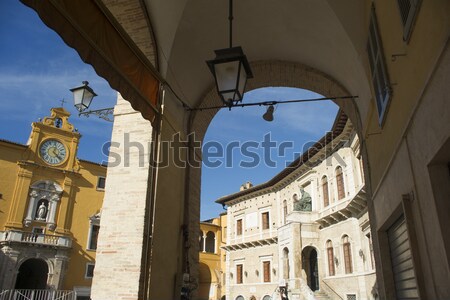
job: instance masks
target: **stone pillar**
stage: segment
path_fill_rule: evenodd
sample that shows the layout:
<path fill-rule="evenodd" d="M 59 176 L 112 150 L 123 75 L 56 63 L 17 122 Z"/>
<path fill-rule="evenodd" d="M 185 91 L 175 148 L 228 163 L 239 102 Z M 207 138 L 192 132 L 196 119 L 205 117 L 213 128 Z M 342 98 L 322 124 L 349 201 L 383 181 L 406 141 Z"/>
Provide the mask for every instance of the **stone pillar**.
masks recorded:
<path fill-rule="evenodd" d="M 140 277 L 142 268 L 142 250 L 144 246 L 144 238 L 145 214 L 147 207 L 147 190 L 149 175 L 149 157 L 151 148 L 152 128 L 150 122 L 144 119 L 139 112 L 135 112 L 127 101 L 126 102 L 119 93 L 114 113 L 114 121 L 105 190 L 105 195 L 101 217 L 95 268 L 91 296 L 92 300 L 119 299 L 139 299 Z"/>
<path fill-rule="evenodd" d="M 289 224 L 291 228 L 292 246 L 292 264 L 289 265 L 293 269 L 293 273 L 291 270 L 291 274 L 293 274 L 293 280 L 289 280 L 290 288 L 296 289 L 300 289 L 300 282 L 299 278 L 302 277 L 302 248 L 301 227 L 301 223 L 293 222 Z"/>
<path fill-rule="evenodd" d="M 0 254 L 0 290 L 9 289 L 13 289 L 15 285 L 17 262 L 20 251 L 13 250 L 10 246 L 5 246 L 1 249 Z"/>

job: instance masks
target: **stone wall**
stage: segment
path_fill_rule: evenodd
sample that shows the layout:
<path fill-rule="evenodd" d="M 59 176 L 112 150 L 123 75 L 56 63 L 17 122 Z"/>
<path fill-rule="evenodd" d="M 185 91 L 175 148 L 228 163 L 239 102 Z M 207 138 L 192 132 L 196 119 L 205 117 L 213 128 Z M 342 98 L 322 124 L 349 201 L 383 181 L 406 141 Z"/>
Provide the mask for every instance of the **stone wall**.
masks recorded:
<path fill-rule="evenodd" d="M 150 144 L 152 136 L 152 128 L 149 122 L 142 118 L 141 114 L 133 110 L 128 102 L 123 99 L 119 94 L 114 113 L 114 123 L 111 141 L 111 145 L 104 200 L 101 215 L 100 230 L 98 240 L 97 257 L 92 288 L 91 298 L 95 300 L 114 299 L 139 299 L 139 290 L 141 271 L 142 255 L 144 239 L 145 213 L 146 209 L 148 181 L 148 161 L 150 150 Z"/>

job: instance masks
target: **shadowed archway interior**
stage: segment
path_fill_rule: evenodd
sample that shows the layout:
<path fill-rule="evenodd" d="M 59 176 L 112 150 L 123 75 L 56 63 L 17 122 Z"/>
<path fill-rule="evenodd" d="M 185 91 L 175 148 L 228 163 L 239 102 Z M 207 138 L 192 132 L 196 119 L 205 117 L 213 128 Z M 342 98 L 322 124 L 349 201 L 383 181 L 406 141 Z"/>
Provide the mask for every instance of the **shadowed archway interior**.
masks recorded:
<path fill-rule="evenodd" d="M 27 260 L 22 263 L 19 269 L 15 286 L 16 289 L 47 289 L 48 265 L 44 260 L 32 258 Z"/>

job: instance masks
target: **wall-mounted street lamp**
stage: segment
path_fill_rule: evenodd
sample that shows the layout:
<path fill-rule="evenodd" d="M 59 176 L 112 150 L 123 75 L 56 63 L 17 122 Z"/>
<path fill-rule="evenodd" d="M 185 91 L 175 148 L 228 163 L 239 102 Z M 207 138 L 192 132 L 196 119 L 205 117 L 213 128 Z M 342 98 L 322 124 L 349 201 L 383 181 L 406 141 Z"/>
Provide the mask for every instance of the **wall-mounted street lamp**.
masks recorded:
<path fill-rule="evenodd" d="M 110 122 L 113 122 L 113 112 L 114 108 L 113 107 L 95 110 L 86 111 L 89 107 L 93 99 L 97 95 L 89 85 L 88 81 L 83 81 L 81 86 L 70 89 L 73 94 L 74 106 L 79 112 L 79 116 L 89 117 L 89 115 L 94 114 L 103 119 Z"/>
<path fill-rule="evenodd" d="M 216 87 L 218 93 L 225 106 L 232 108 L 231 107 L 242 101 L 247 80 L 249 78 L 253 77 L 250 65 L 241 47 L 233 47 L 232 42 L 232 31 L 233 9 L 233 4 L 232 0 L 229 0 L 229 48 L 215 50 L 216 58 L 206 62 L 215 79 Z"/>

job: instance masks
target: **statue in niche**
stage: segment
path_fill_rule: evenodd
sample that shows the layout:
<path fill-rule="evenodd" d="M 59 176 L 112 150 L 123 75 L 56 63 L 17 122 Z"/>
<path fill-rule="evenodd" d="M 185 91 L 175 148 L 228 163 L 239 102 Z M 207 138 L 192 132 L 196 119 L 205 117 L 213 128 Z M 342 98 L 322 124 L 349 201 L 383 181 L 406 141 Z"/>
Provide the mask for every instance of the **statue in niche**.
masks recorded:
<path fill-rule="evenodd" d="M 302 186 L 298 186 L 300 187 L 300 191 L 301 197 L 299 200 L 297 194 L 294 195 L 294 211 L 312 211 L 312 200 L 310 195 L 306 192 Z"/>
<path fill-rule="evenodd" d="M 38 220 L 42 221 L 46 220 L 47 213 L 48 211 L 47 206 L 46 206 L 44 201 L 43 200 L 37 210 L 36 215 L 36 220 Z"/>

